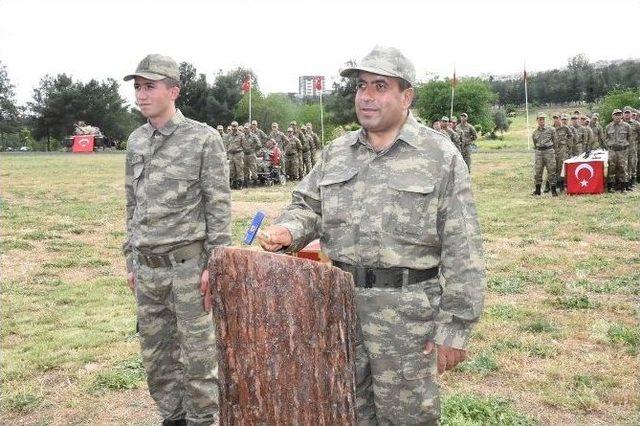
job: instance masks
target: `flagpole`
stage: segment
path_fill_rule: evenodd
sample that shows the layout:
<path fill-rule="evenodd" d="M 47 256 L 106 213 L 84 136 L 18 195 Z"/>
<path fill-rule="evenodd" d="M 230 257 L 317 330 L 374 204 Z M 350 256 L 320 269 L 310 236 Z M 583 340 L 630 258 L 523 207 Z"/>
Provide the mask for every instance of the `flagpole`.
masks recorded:
<path fill-rule="evenodd" d="M 525 62 L 524 69 L 524 75 L 523 73 L 524 80 L 525 102 L 526 121 L 527 135 L 527 150 L 530 150 L 530 141 L 531 135 L 529 121 L 528 97 L 527 77 L 526 70 L 526 64 Z"/>
<path fill-rule="evenodd" d="M 324 128 L 323 107 L 323 86 L 322 81 L 321 79 L 320 99 L 320 109 L 321 129 L 321 145 L 324 146 Z"/>
<path fill-rule="evenodd" d="M 454 65 L 454 70 L 452 83 L 451 88 L 451 99 L 450 112 L 449 119 L 451 119 L 453 115 L 453 109 L 455 92 L 456 78 L 456 74 L 455 67 Z"/>
<path fill-rule="evenodd" d="M 252 121 L 252 86 L 251 75 L 249 75 L 249 123 L 253 122 Z"/>

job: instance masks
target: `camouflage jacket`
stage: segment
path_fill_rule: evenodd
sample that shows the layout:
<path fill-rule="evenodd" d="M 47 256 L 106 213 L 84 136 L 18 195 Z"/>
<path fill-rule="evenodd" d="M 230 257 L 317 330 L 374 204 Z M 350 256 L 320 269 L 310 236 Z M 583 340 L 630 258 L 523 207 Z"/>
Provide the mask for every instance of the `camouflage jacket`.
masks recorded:
<path fill-rule="evenodd" d="M 629 124 L 623 121 L 617 124 L 613 121 L 607 125 L 604 131 L 606 138 L 606 144 L 608 148 L 616 147 L 617 148 L 623 148 L 629 146 L 629 141 L 631 130 L 631 128 Z"/>
<path fill-rule="evenodd" d="M 607 149 L 604 143 L 605 139 L 603 127 L 598 123 L 594 124 L 591 124 L 590 127 L 593 132 L 595 140 L 595 142 L 597 146 L 603 149 Z"/>
<path fill-rule="evenodd" d="M 461 141 L 460 134 L 459 134 L 455 131 L 447 127 L 446 129 L 442 129 L 444 130 L 442 131 L 448 135 L 450 140 L 451 140 L 458 150 L 462 150 Z"/>
<path fill-rule="evenodd" d="M 302 153 L 302 146 L 301 142 L 297 137 L 293 136 L 287 138 L 287 140 L 284 151 L 286 156 L 287 155 L 296 155 Z"/>
<path fill-rule="evenodd" d="M 254 155 L 261 149 L 262 145 L 260 139 L 258 135 L 247 130 L 245 134 L 244 132 L 245 139 L 247 143 L 244 150 L 244 155 Z"/>
<path fill-rule="evenodd" d="M 309 135 L 305 132 L 301 132 L 302 139 L 300 137 L 300 141 L 302 145 L 302 152 L 309 152 L 312 148 L 313 142 L 311 136 Z"/>
<path fill-rule="evenodd" d="M 573 133 L 569 127 L 569 126 L 562 124 L 558 126 L 554 126 L 556 133 L 556 138 L 557 146 L 561 146 L 570 145 L 571 141 L 573 137 Z"/>
<path fill-rule="evenodd" d="M 315 152 L 316 151 L 322 149 L 322 145 L 319 137 L 315 132 L 311 132 L 310 134 L 312 142 L 313 142 L 311 149 Z"/>
<path fill-rule="evenodd" d="M 575 140 L 574 139 L 574 144 L 582 144 L 584 148 L 588 143 L 588 135 L 584 126 L 577 124 L 579 125 L 572 126 L 575 130 L 574 136 Z"/>
<path fill-rule="evenodd" d="M 467 167 L 461 155 L 445 136 L 420 124 L 410 114 L 393 145 L 384 151 L 375 152 L 366 140 L 366 131 L 362 130 L 350 132 L 330 143 L 322 152 L 320 160 L 292 193 L 292 202 L 276 221 L 289 229 L 293 237 L 293 244 L 286 250 L 297 251 L 319 236 L 322 250 L 332 259 L 350 264 L 382 268 L 399 267 L 426 269 L 439 266 L 444 283 L 440 313 L 436 319 L 435 342 L 461 348 L 465 346 L 472 326 L 479 318 L 483 305 L 485 282 L 481 235 Z"/>
<path fill-rule="evenodd" d="M 261 144 L 261 145 L 265 143 L 268 137 L 267 136 L 265 132 L 259 128 L 254 129 L 256 130 L 252 129 L 250 130 L 251 134 L 255 135 L 258 137 Z"/>
<path fill-rule="evenodd" d="M 251 147 L 245 136 L 242 132 L 238 131 L 234 134 L 231 132 L 227 134 L 227 152 L 230 154 L 237 154 L 249 151 Z"/>
<path fill-rule="evenodd" d="M 552 126 L 545 125 L 542 129 L 538 127 L 534 131 L 532 135 L 532 139 L 534 143 L 534 147 L 537 149 L 553 147 L 556 148 L 556 129 Z"/>
<path fill-rule="evenodd" d="M 283 150 L 285 146 L 287 138 L 287 137 L 282 131 L 276 130 L 278 131 L 272 130 L 269 135 L 269 138 L 275 140 L 281 150 Z"/>
<path fill-rule="evenodd" d="M 631 147 L 633 147 L 637 146 L 639 141 L 640 141 L 640 122 L 632 119 L 628 121 L 624 121 L 630 126 L 631 131 L 629 135 L 629 143 Z"/>
<path fill-rule="evenodd" d="M 457 130 L 461 136 L 461 144 L 463 148 L 465 148 L 472 144 L 478 137 L 476 129 L 472 125 L 467 122 L 465 125 L 461 123 L 457 125 Z"/>
<path fill-rule="evenodd" d="M 148 123 L 136 129 L 128 139 L 125 171 L 126 219 L 127 236 L 122 249 L 127 259 L 127 267 L 131 272 L 132 260 L 133 251 L 165 253 L 197 241 L 203 241 L 208 254 L 215 245 L 231 245 L 230 228 L 230 204 L 229 171 L 222 141 L 218 132 L 205 124 L 185 118 L 179 110 L 163 128 L 156 130 Z"/>

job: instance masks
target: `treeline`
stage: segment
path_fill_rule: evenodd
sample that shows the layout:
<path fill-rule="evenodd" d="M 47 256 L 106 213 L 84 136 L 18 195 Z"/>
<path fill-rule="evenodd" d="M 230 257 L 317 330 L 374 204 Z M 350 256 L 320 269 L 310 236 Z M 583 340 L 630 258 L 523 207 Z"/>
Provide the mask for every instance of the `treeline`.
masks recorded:
<path fill-rule="evenodd" d="M 583 102 L 592 103 L 596 102 L 613 90 L 633 89 L 640 86 L 640 60 L 631 60 L 603 65 L 592 63 L 583 55 L 578 55 L 569 59 L 567 67 L 562 69 L 557 69 L 535 73 L 529 73 L 527 77 L 529 102 L 540 105 L 553 103 L 557 104 L 573 102 Z M 491 88 L 497 95 L 497 102 L 501 105 L 520 105 L 524 103 L 524 92 L 523 75 L 510 78 L 488 77 Z"/>

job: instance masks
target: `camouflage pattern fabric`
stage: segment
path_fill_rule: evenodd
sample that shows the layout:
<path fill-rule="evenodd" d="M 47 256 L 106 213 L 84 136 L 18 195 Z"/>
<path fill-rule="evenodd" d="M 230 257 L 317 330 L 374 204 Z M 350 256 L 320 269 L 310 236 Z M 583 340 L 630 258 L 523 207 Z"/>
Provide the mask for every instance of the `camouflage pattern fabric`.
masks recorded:
<path fill-rule="evenodd" d="M 595 136 L 592 130 L 589 126 L 582 126 L 585 132 L 585 151 L 589 150 L 597 149 L 597 144 Z"/>
<path fill-rule="evenodd" d="M 316 160 L 317 154 L 317 152 L 321 150 L 322 149 L 322 145 L 319 137 L 316 133 L 312 131 L 310 134 L 312 141 L 311 163 L 312 167 L 315 166 L 317 159 Z"/>
<path fill-rule="evenodd" d="M 230 200 L 229 179 L 226 155 L 219 132 L 206 125 L 186 118 L 178 111 L 163 128 L 155 129 L 148 123 L 135 130 L 129 138 L 127 146 L 125 188 L 127 204 L 127 238 L 123 246 L 128 271 L 133 272 L 136 280 L 136 295 L 142 358 L 148 377 L 149 391 L 165 420 L 185 418 L 192 424 L 211 424 L 216 421 L 218 409 L 217 392 L 217 378 L 214 329 L 211 316 L 205 313 L 199 290 L 200 275 L 211 250 L 215 245 L 230 245 Z M 202 254 L 167 267 L 152 268 L 138 262 L 138 255 L 165 254 L 200 241 L 204 242 Z"/>
<path fill-rule="evenodd" d="M 596 147 L 600 148 L 601 149 L 607 149 L 605 142 L 604 130 L 602 126 L 598 123 L 596 122 L 597 123 L 592 123 L 591 122 L 590 127 L 594 135 Z"/>
<path fill-rule="evenodd" d="M 575 156 L 580 154 L 584 152 L 586 145 L 587 141 L 587 134 L 584 127 L 579 124 L 577 124 L 572 127 L 575 129 L 574 136 L 575 137 L 574 142 L 571 148 L 570 156 Z"/>
<path fill-rule="evenodd" d="M 468 123 L 461 123 L 457 125 L 456 129 L 460 135 L 462 151 L 462 155 L 469 169 L 471 169 L 471 155 L 470 148 L 471 146 L 477 138 L 477 131 L 472 125 Z"/>
<path fill-rule="evenodd" d="M 618 123 L 612 122 L 607 125 L 604 131 L 606 139 L 605 141 L 609 151 L 609 158 L 608 162 L 609 174 L 609 182 L 625 182 L 629 180 L 628 169 L 628 154 L 629 140 L 631 132 L 631 126 L 627 123 L 622 121 Z"/>
<path fill-rule="evenodd" d="M 428 338 L 439 344 L 459 348 L 466 347 L 471 330 L 482 312 L 485 283 L 480 231 L 467 168 L 460 154 L 445 136 L 420 124 L 409 114 L 395 142 L 384 151 L 375 152 L 367 141 L 365 129 L 350 132 L 330 143 L 323 151 L 319 161 L 293 192 L 291 202 L 276 221 L 290 230 L 294 241 L 287 251 L 297 251 L 319 236 L 322 250 L 333 260 L 353 265 L 381 268 L 400 267 L 416 269 L 440 268 L 440 279 L 410 285 L 397 289 L 375 288 L 357 290 L 357 307 L 362 338 L 357 347 L 357 387 L 358 417 L 366 424 L 423 424 L 437 419 L 439 408 L 434 354 L 428 357 L 421 353 Z"/>
<path fill-rule="evenodd" d="M 637 172 L 638 154 L 638 146 L 640 143 L 640 122 L 632 119 L 627 122 L 630 125 L 631 129 L 629 140 L 628 161 L 628 172 L 630 180 L 635 180 Z"/>
<path fill-rule="evenodd" d="M 568 153 L 568 147 L 573 135 L 569 127 L 561 123 L 558 127 L 554 126 L 556 133 L 556 147 L 555 151 L 556 169 L 556 179 L 558 179 L 561 175 L 563 164 L 564 161 L 569 158 Z"/>
<path fill-rule="evenodd" d="M 542 183 L 543 171 L 546 167 L 549 184 L 556 185 L 556 169 L 557 167 L 555 153 L 555 149 L 557 149 L 557 136 L 555 127 L 546 125 L 542 128 L 538 127 L 533 133 L 532 138 L 535 149 L 534 182 L 537 185 Z"/>
<path fill-rule="evenodd" d="M 462 152 L 461 139 L 459 134 L 453 130 L 447 127 L 442 131 L 448 134 L 449 138 L 460 152 Z"/>

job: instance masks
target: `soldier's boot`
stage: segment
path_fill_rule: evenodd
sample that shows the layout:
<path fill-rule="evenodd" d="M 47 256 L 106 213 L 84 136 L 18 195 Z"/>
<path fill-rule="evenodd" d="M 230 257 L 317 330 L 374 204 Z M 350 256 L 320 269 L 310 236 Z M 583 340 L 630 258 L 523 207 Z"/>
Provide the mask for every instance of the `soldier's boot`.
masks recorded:
<path fill-rule="evenodd" d="M 625 183 L 621 181 L 618 181 L 617 184 L 617 190 L 620 192 L 625 192 Z"/>
<path fill-rule="evenodd" d="M 556 187 L 558 192 L 562 192 L 564 189 L 564 179 L 560 178 L 557 180 Z"/>
<path fill-rule="evenodd" d="M 541 194 L 541 184 L 537 184 L 536 183 L 535 188 L 534 192 L 530 195 L 536 196 L 540 196 Z"/>
<path fill-rule="evenodd" d="M 608 181 L 607 184 L 607 192 L 612 193 L 610 192 L 614 192 L 614 182 L 610 181 Z"/>
<path fill-rule="evenodd" d="M 638 173 L 636 178 L 636 182 L 639 183 L 640 183 L 640 173 Z"/>
<path fill-rule="evenodd" d="M 625 190 L 628 191 L 632 191 L 632 187 L 631 180 L 630 180 L 625 183 Z"/>
<path fill-rule="evenodd" d="M 548 193 L 550 190 L 550 186 L 549 181 L 546 181 L 543 193 Z"/>
<path fill-rule="evenodd" d="M 551 191 L 551 193 L 553 197 L 557 197 L 558 196 L 558 192 L 556 191 L 556 187 L 555 185 L 551 185 L 550 189 Z"/>
<path fill-rule="evenodd" d="M 166 419 L 162 421 L 162 426 L 186 426 L 187 424 L 186 419 L 170 420 Z"/>

